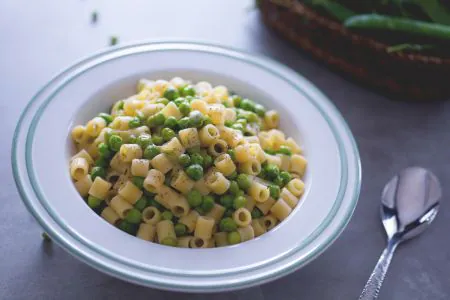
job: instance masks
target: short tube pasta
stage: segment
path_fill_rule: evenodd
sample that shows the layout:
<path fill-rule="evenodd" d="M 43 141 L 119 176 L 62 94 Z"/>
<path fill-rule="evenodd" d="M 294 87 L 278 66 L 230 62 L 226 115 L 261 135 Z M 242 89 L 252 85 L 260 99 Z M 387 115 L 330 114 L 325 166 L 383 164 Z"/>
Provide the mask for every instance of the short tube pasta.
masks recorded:
<path fill-rule="evenodd" d="M 143 210 L 142 215 L 143 222 L 147 223 L 148 224 L 154 225 L 158 223 L 160 221 L 161 217 L 160 211 L 155 207 L 151 206 L 149 206 Z"/>
<path fill-rule="evenodd" d="M 250 225 L 252 219 L 251 214 L 247 209 L 243 208 L 238 208 L 233 214 L 233 218 L 236 223 L 239 227 L 245 227 L 249 225 Z"/>
<path fill-rule="evenodd" d="M 128 181 L 119 189 L 118 194 L 121 196 L 128 202 L 133 205 L 142 197 L 143 193 L 143 192 L 130 181 Z"/>
<path fill-rule="evenodd" d="M 197 222 L 198 217 L 199 219 L 200 214 L 195 210 L 191 210 L 186 216 L 182 216 L 179 220 L 179 222 L 187 226 L 188 232 L 194 232 Z"/>
<path fill-rule="evenodd" d="M 142 150 L 140 146 L 136 144 L 125 144 L 120 147 L 120 159 L 124 162 L 132 162 L 132 160 L 141 158 L 142 156 Z"/>
<path fill-rule="evenodd" d="M 131 173 L 133 176 L 146 177 L 148 172 L 149 172 L 150 161 L 146 159 L 134 159 L 132 160 L 131 169 Z"/>
<path fill-rule="evenodd" d="M 156 230 L 159 243 L 163 243 L 167 239 L 172 239 L 176 241 L 176 236 L 173 222 L 169 220 L 165 220 L 158 222 L 156 225 Z"/>
<path fill-rule="evenodd" d="M 244 242 L 253 239 L 255 236 L 254 231 L 252 226 L 248 225 L 245 227 L 241 227 L 237 229 L 238 234 L 239 233 L 241 240 L 241 242 Z"/>
<path fill-rule="evenodd" d="M 214 225 L 215 225 L 215 221 L 213 218 L 204 216 L 199 216 L 197 219 L 196 225 L 194 233 L 194 236 L 198 238 L 203 238 L 201 239 L 207 240 L 211 238 Z"/>
<path fill-rule="evenodd" d="M 141 223 L 137 232 L 136 236 L 141 239 L 148 241 L 153 241 L 155 237 L 156 233 L 156 228 L 154 225 L 146 223 Z"/>
<path fill-rule="evenodd" d="M 158 188 L 162 186 L 164 182 L 165 178 L 165 175 L 160 171 L 156 169 L 151 169 L 151 170 L 147 172 L 147 176 L 144 180 L 143 185 L 144 189 L 151 193 L 157 192 Z"/>
<path fill-rule="evenodd" d="M 268 187 L 254 180 L 251 184 L 249 191 L 249 195 L 257 202 L 261 203 L 266 201 L 269 199 L 270 193 Z"/>
<path fill-rule="evenodd" d="M 207 248 L 208 246 L 209 241 L 199 237 L 192 237 L 192 238 L 189 243 L 191 249 L 192 248 Z"/>
<path fill-rule="evenodd" d="M 224 175 L 219 172 L 212 172 L 206 179 L 206 183 L 209 188 L 217 194 L 220 195 L 224 194 L 228 189 L 230 185 L 230 183 L 228 179 L 226 179 Z"/>
<path fill-rule="evenodd" d="M 123 220 L 127 214 L 133 207 L 130 203 L 127 202 L 124 198 L 119 195 L 118 195 L 114 197 L 113 197 L 110 202 L 110 206 Z"/>
<path fill-rule="evenodd" d="M 75 187 L 79 193 L 82 197 L 86 197 L 92 185 L 91 175 L 86 175 L 74 183 Z"/>
<path fill-rule="evenodd" d="M 304 190 L 304 184 L 302 180 L 295 178 L 294 178 L 287 184 L 287 188 L 295 197 L 299 197 L 303 194 Z"/>
<path fill-rule="evenodd" d="M 219 137 L 219 131 L 216 126 L 212 125 L 213 124 L 208 124 L 200 130 L 199 135 L 199 139 L 202 146 L 209 146 L 213 144 Z"/>
<path fill-rule="evenodd" d="M 101 217 L 107 221 L 109 223 L 113 225 L 118 224 L 116 223 L 120 220 L 120 216 L 109 206 L 105 208 L 104 208 L 101 213 Z"/>
<path fill-rule="evenodd" d="M 71 161 L 70 168 L 70 172 L 73 179 L 78 180 L 82 179 L 84 177 L 88 174 L 89 169 L 89 165 L 86 159 L 81 157 L 77 157 Z"/>
<path fill-rule="evenodd" d="M 275 216 L 278 220 L 282 221 L 286 218 L 287 218 L 290 213 L 291 213 L 292 209 L 283 199 L 279 199 L 279 200 L 275 202 L 275 204 L 270 208 L 270 212 L 271 212 L 273 216 Z"/>
<path fill-rule="evenodd" d="M 99 199 L 105 199 L 108 193 L 108 192 L 112 185 L 111 184 L 100 177 L 96 177 L 89 190 L 88 194 L 93 196 Z"/>
<path fill-rule="evenodd" d="M 228 176 L 232 174 L 236 169 L 236 167 L 229 154 L 221 154 L 215 159 L 214 164 L 216 167 L 218 171 L 219 171 L 226 176 Z"/>

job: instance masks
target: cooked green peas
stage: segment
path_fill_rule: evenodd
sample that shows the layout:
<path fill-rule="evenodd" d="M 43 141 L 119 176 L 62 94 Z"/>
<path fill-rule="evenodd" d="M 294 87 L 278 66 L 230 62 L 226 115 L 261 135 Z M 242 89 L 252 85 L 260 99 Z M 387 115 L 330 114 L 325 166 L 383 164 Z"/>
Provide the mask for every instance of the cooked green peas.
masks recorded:
<path fill-rule="evenodd" d="M 247 203 L 247 199 L 243 196 L 237 196 L 236 198 L 235 196 L 233 203 L 233 207 L 236 209 L 244 207 Z"/>
<path fill-rule="evenodd" d="M 247 111 L 253 111 L 255 106 L 255 103 L 252 101 L 248 99 L 242 99 L 239 105 L 239 109 L 240 108 Z"/>
<path fill-rule="evenodd" d="M 171 101 L 172 101 L 178 98 L 179 96 L 178 90 L 172 87 L 170 87 L 166 89 L 164 93 L 164 97 Z"/>
<path fill-rule="evenodd" d="M 226 120 L 224 124 L 226 127 L 230 127 L 234 124 L 233 121 L 227 120 Z"/>
<path fill-rule="evenodd" d="M 224 214 L 223 216 L 224 218 L 228 217 L 232 217 L 233 216 L 233 212 L 235 212 L 231 209 L 227 209 Z"/>
<path fill-rule="evenodd" d="M 102 167 L 93 167 L 91 171 L 91 178 L 93 181 L 97 177 L 105 178 L 106 176 L 106 170 Z"/>
<path fill-rule="evenodd" d="M 173 129 L 177 126 L 177 122 L 178 123 L 176 118 L 172 116 L 171 116 L 167 118 L 164 123 L 164 126 L 168 127 L 172 129 Z"/>
<path fill-rule="evenodd" d="M 212 157 L 209 155 L 205 155 L 203 158 L 203 165 L 205 169 L 209 168 L 212 165 L 213 161 Z"/>
<path fill-rule="evenodd" d="M 133 235 L 136 233 L 137 229 L 135 225 L 125 220 L 123 220 L 119 223 L 118 228 L 127 233 Z"/>
<path fill-rule="evenodd" d="M 167 237 L 165 238 L 161 241 L 162 246 L 163 245 L 169 246 L 173 247 L 176 247 L 177 245 L 177 240 L 175 238 L 171 237 Z"/>
<path fill-rule="evenodd" d="M 145 150 L 148 146 L 152 144 L 152 140 L 150 135 L 146 134 L 141 134 L 141 135 L 137 137 L 136 143 L 143 149 Z"/>
<path fill-rule="evenodd" d="M 140 211 L 144 210 L 146 208 L 148 201 L 146 197 L 144 196 L 143 196 L 134 204 L 134 208 L 135 208 Z"/>
<path fill-rule="evenodd" d="M 177 237 L 179 237 L 185 235 L 187 231 L 187 229 L 186 225 L 185 225 L 181 223 L 177 223 L 174 227 L 175 233 Z"/>
<path fill-rule="evenodd" d="M 172 212 L 167 210 L 161 213 L 161 219 L 166 220 L 172 220 L 173 216 Z"/>
<path fill-rule="evenodd" d="M 142 216 L 140 211 L 135 208 L 131 208 L 133 209 L 129 210 L 124 219 L 130 223 L 135 224 L 139 224 L 141 221 L 141 216 Z"/>
<path fill-rule="evenodd" d="M 207 124 L 212 124 L 212 121 L 210 117 L 208 116 L 206 116 L 204 117 L 203 126 L 209 125 Z"/>
<path fill-rule="evenodd" d="M 270 185 L 269 188 L 270 193 L 270 197 L 274 199 L 278 199 L 280 195 L 280 187 L 277 185 Z"/>
<path fill-rule="evenodd" d="M 201 206 L 196 207 L 195 209 L 200 215 L 204 215 L 205 213 L 205 212 Z"/>
<path fill-rule="evenodd" d="M 184 96 L 195 96 L 196 93 L 194 87 L 191 85 L 187 85 L 183 87 L 180 90 L 181 95 Z"/>
<path fill-rule="evenodd" d="M 130 135 L 128 139 L 127 144 L 137 144 L 137 137 L 134 135 Z"/>
<path fill-rule="evenodd" d="M 147 124 L 149 127 L 153 127 L 160 126 L 164 124 L 166 118 L 165 117 L 163 113 L 158 113 L 154 115 L 149 117 L 147 120 Z"/>
<path fill-rule="evenodd" d="M 159 154 L 160 154 L 160 150 L 157 146 L 153 145 L 149 145 L 145 150 L 143 156 L 146 159 L 152 159 Z"/>
<path fill-rule="evenodd" d="M 237 120 L 236 123 L 241 124 L 242 124 L 242 125 L 244 128 L 247 124 L 247 120 L 245 118 L 241 118 Z"/>
<path fill-rule="evenodd" d="M 116 152 L 119 151 L 121 146 L 122 146 L 123 142 L 122 138 L 120 136 L 113 134 L 109 137 L 108 143 L 111 150 Z"/>
<path fill-rule="evenodd" d="M 90 207 L 94 209 L 95 208 L 99 207 L 101 203 L 104 200 L 102 200 L 91 195 L 88 196 L 88 200 L 87 202 L 89 206 Z"/>
<path fill-rule="evenodd" d="M 98 158 L 95 162 L 95 166 L 100 167 L 106 168 L 109 164 L 109 160 L 106 158 L 101 156 L 101 157 Z"/>
<path fill-rule="evenodd" d="M 242 124 L 238 123 L 235 123 L 230 127 L 236 130 L 243 131 L 244 131 L 244 126 Z"/>
<path fill-rule="evenodd" d="M 102 118 L 106 121 L 107 125 L 109 124 L 113 121 L 113 117 L 110 115 L 106 113 L 100 113 L 98 116 Z"/>
<path fill-rule="evenodd" d="M 143 184 L 145 179 L 144 177 L 134 176 L 132 178 L 132 183 L 137 187 L 141 189 L 143 189 Z"/>
<path fill-rule="evenodd" d="M 261 104 L 255 104 L 254 109 L 254 111 L 258 116 L 263 117 L 264 117 L 266 110 Z"/>
<path fill-rule="evenodd" d="M 178 162 L 179 162 L 181 166 L 185 167 L 189 166 L 190 162 L 191 164 L 191 159 L 188 154 L 181 154 L 178 158 Z"/>
<path fill-rule="evenodd" d="M 191 163 L 193 164 L 197 164 L 202 165 L 204 160 L 201 154 L 199 153 L 193 153 L 191 156 Z"/>
<path fill-rule="evenodd" d="M 190 111 L 191 113 L 191 108 L 190 104 L 189 104 L 185 102 L 184 102 L 180 104 L 179 107 L 180 112 L 185 116 L 189 115 Z"/>
<path fill-rule="evenodd" d="M 233 149 L 229 149 L 227 152 L 230 156 L 233 161 L 237 160 L 236 159 L 235 150 Z"/>
<path fill-rule="evenodd" d="M 236 171 L 232 171 L 234 172 L 232 173 L 231 174 L 227 176 L 227 178 L 232 180 L 236 180 L 238 175 Z"/>
<path fill-rule="evenodd" d="M 221 231 L 228 232 L 232 232 L 236 230 L 237 229 L 237 225 L 235 221 L 231 218 L 230 217 L 226 217 L 221 220 L 219 224 L 220 230 Z"/>
<path fill-rule="evenodd" d="M 233 103 L 235 107 L 240 107 L 240 102 L 241 104 L 242 99 L 241 97 L 237 95 L 233 95 L 232 97 Z"/>
<path fill-rule="evenodd" d="M 201 205 L 202 203 L 202 196 L 200 192 L 196 190 L 192 190 L 188 193 L 187 198 L 187 200 L 190 206 L 193 207 L 197 207 Z"/>
<path fill-rule="evenodd" d="M 198 111 L 192 111 L 189 115 L 189 126 L 198 128 L 202 126 L 203 124 L 204 117 L 202 113 Z"/>
<path fill-rule="evenodd" d="M 201 207 L 206 213 L 210 211 L 214 206 L 215 202 L 213 197 L 208 195 L 209 196 L 204 196 L 202 202 Z"/>
<path fill-rule="evenodd" d="M 168 141 L 175 137 L 176 135 L 174 131 L 172 129 L 168 128 L 163 128 L 161 132 L 162 137 L 164 141 Z"/>
<path fill-rule="evenodd" d="M 111 155 L 111 151 L 110 151 L 108 146 L 104 143 L 100 143 L 98 146 L 98 150 L 101 157 L 109 157 Z"/>
<path fill-rule="evenodd" d="M 197 164 L 191 164 L 186 170 L 186 174 L 192 179 L 196 181 L 200 180 L 203 176 L 203 168 L 201 165 Z"/>
<path fill-rule="evenodd" d="M 228 244 L 232 245 L 237 244 L 241 242 L 241 238 L 238 232 L 234 231 L 229 233 L 228 234 L 227 238 Z"/>
<path fill-rule="evenodd" d="M 148 202 L 148 205 L 151 206 L 155 207 L 159 210 L 161 211 L 164 210 L 164 207 L 158 202 L 154 199 L 150 199 Z"/>
<path fill-rule="evenodd" d="M 258 117 L 255 113 L 251 112 L 249 112 L 246 117 L 247 121 L 251 123 L 257 122 L 258 121 Z"/>
<path fill-rule="evenodd" d="M 234 195 L 236 195 L 239 191 L 239 186 L 237 182 L 235 181 L 231 181 L 230 183 L 229 192 Z"/>
<path fill-rule="evenodd" d="M 237 182 L 238 184 L 241 189 L 245 190 L 249 189 L 251 185 L 251 181 L 247 174 L 239 174 L 237 178 Z"/>
<path fill-rule="evenodd" d="M 284 145 L 280 146 L 280 147 L 278 151 L 278 153 L 290 156 L 292 155 L 292 153 L 291 151 L 287 146 Z"/>
<path fill-rule="evenodd" d="M 272 179 L 276 178 L 280 173 L 280 172 L 279 168 L 275 165 L 271 164 L 267 164 L 265 168 L 266 173 L 269 178 Z"/>
<path fill-rule="evenodd" d="M 220 204 L 226 208 L 232 208 L 233 206 L 234 199 L 232 195 L 223 195 L 220 199 Z"/>
<path fill-rule="evenodd" d="M 157 100 L 156 103 L 161 103 L 165 105 L 167 105 L 170 101 L 167 99 L 165 98 L 161 98 Z"/>
<path fill-rule="evenodd" d="M 136 128 L 140 126 L 141 126 L 141 120 L 137 117 L 135 117 L 129 121 L 128 126 L 131 128 Z"/>
<path fill-rule="evenodd" d="M 181 104 L 187 101 L 186 100 L 186 99 L 182 97 L 180 97 L 178 98 L 173 101 L 176 106 L 179 107 L 180 105 Z"/>
<path fill-rule="evenodd" d="M 280 178 L 281 178 L 284 185 L 285 185 L 291 181 L 292 177 L 290 173 L 285 171 L 282 171 L 280 174 Z"/>
<path fill-rule="evenodd" d="M 156 145 L 162 145 L 164 142 L 164 140 L 162 136 L 157 135 L 153 135 L 152 138 L 152 142 Z"/>
<path fill-rule="evenodd" d="M 117 109 L 119 110 L 123 110 L 124 106 L 124 101 L 122 100 L 120 101 L 118 101 L 117 104 Z"/>
<path fill-rule="evenodd" d="M 252 210 L 251 215 L 253 220 L 254 219 L 261 218 L 263 215 L 261 211 L 257 208 L 256 207 Z"/>
<path fill-rule="evenodd" d="M 189 119 L 188 117 L 185 117 L 181 118 L 178 122 L 178 124 L 181 129 L 185 129 L 189 127 Z"/>

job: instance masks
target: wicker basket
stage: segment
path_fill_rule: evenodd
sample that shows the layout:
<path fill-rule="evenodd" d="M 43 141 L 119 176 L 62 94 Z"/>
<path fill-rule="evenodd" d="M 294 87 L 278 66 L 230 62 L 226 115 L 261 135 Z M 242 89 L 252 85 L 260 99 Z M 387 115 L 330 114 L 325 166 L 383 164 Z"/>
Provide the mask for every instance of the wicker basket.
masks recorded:
<path fill-rule="evenodd" d="M 386 51 L 387 45 L 368 37 L 348 31 L 340 24 L 323 16 L 294 0 L 261 0 L 260 6 L 264 22 L 280 34 L 318 59 L 343 72 L 360 82 L 367 84 L 395 97 L 410 100 L 444 100 L 450 98 L 450 59 L 422 55 L 418 54 L 390 53 Z"/>

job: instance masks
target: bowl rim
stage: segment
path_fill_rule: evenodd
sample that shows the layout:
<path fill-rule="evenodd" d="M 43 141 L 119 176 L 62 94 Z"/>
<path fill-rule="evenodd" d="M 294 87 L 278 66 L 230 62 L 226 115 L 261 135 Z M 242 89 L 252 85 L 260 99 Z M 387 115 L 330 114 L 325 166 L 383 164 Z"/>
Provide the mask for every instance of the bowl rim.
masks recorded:
<path fill-rule="evenodd" d="M 178 44 L 186 46 L 194 46 L 208 52 L 212 47 L 216 54 L 221 54 L 228 57 L 241 60 L 259 66 L 290 83 L 315 105 L 313 98 L 320 97 L 325 101 L 340 124 L 344 129 L 351 144 L 355 162 L 355 173 L 356 183 L 350 191 L 353 193 L 350 205 L 346 213 L 333 233 L 329 235 L 321 245 L 293 264 L 281 269 L 278 273 L 273 272 L 262 278 L 251 279 L 230 285 L 223 286 L 223 283 L 219 284 L 219 289 L 233 289 L 247 286 L 257 283 L 274 279 L 285 275 L 308 263 L 325 250 L 341 233 L 348 223 L 355 209 L 359 196 L 361 184 L 361 166 L 359 154 L 354 138 L 346 123 L 336 108 L 315 86 L 292 70 L 271 59 L 221 45 L 195 41 L 159 40 L 133 43 L 100 51 L 84 58 L 54 77 L 36 93 L 24 110 L 19 120 L 14 134 L 12 152 L 12 162 L 14 178 L 22 199 L 27 208 L 38 221 L 43 228 L 64 248 L 73 255 L 100 270 L 120 278 L 143 284 L 174 290 L 195 291 L 210 289 L 217 291 L 218 286 L 210 285 L 201 288 L 184 286 L 180 289 L 179 285 L 167 284 L 167 286 L 161 287 L 161 282 L 143 282 L 129 274 L 118 272 L 115 268 L 96 263 L 91 257 L 73 245 L 53 230 L 34 207 L 25 190 L 17 164 L 19 135 L 26 115 L 37 100 L 55 81 L 58 87 L 62 85 L 57 81 L 87 62 L 114 52 L 123 50 L 136 48 L 140 46 L 151 45 Z M 271 64 L 290 76 L 294 76 L 296 80 L 302 82 L 303 88 L 275 70 Z M 67 81 L 75 75 L 71 74 Z M 40 197 L 35 191 L 34 196 Z M 31 184 L 33 187 L 33 180 L 30 180 Z M 333 220 L 334 214 L 329 221 Z"/>

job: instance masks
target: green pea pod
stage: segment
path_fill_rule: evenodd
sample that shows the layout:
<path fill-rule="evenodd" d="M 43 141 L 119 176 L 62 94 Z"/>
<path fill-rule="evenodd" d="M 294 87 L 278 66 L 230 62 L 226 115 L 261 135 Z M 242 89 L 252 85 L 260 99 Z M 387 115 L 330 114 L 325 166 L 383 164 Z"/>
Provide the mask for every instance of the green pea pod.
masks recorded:
<path fill-rule="evenodd" d="M 352 11 L 341 4 L 336 2 L 332 0 L 312 0 L 312 5 L 317 6 L 319 6 L 323 8 L 330 14 L 342 22 L 351 17 L 355 15 L 355 12 Z"/>
<path fill-rule="evenodd" d="M 344 24 L 348 29 L 372 29 L 385 30 L 393 32 L 401 32 L 444 40 L 450 40 L 450 26 L 420 21 L 413 20 L 405 18 L 393 17 L 375 14 L 367 14 L 365 15 L 357 15 L 346 20 Z"/>
<path fill-rule="evenodd" d="M 447 9 L 447 8 L 440 4 L 439 0 L 413 0 L 412 2 L 420 6 L 424 12 L 428 15 L 433 22 L 442 24 L 446 25 L 450 25 L 450 13 Z"/>

